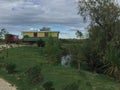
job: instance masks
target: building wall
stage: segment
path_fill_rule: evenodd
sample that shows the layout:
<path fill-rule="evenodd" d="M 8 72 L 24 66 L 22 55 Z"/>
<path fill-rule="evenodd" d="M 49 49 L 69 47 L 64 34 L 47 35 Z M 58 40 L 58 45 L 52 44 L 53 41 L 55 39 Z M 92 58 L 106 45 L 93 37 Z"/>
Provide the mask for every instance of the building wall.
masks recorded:
<path fill-rule="evenodd" d="M 38 32 L 37 35 L 37 37 L 42 37 L 40 38 L 44 37 L 42 38 L 47 37 L 51 37 L 49 36 L 57 38 L 59 34 L 58 32 Z M 26 35 L 30 37 L 34 37 L 34 32 L 23 32 L 23 36 L 27 36 Z M 47 35 L 46 37 L 46 33 L 48 33 Z"/>
<path fill-rule="evenodd" d="M 51 32 L 50 31 L 49 36 L 54 37 L 58 37 L 58 33 L 56 32 Z"/>
<path fill-rule="evenodd" d="M 23 36 L 27 36 L 26 35 L 30 37 L 34 37 L 34 33 L 32 32 L 25 32 L 24 31 Z"/>
<path fill-rule="evenodd" d="M 37 36 L 40 37 L 45 37 L 45 33 L 43 32 L 38 32 Z"/>

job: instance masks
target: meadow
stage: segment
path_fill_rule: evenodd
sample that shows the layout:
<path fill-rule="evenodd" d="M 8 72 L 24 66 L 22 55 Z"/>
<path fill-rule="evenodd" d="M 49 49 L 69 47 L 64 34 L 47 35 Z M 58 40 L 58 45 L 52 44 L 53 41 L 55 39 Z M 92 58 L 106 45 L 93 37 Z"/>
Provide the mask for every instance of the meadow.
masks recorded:
<path fill-rule="evenodd" d="M 48 81 L 52 81 L 53 82 L 53 86 L 55 89 L 56 90 L 63 90 L 64 87 L 73 83 L 77 83 L 79 86 L 79 90 L 120 90 L 120 83 L 118 82 L 114 79 L 110 77 L 100 74 L 98 74 L 94 72 L 90 72 L 82 69 L 78 72 L 75 68 L 71 67 L 64 67 L 59 64 L 54 64 L 54 65 L 48 62 L 49 61 L 45 59 L 45 54 L 44 56 L 41 52 L 41 48 L 40 47 L 32 46 L 22 46 L 24 47 L 11 48 L 7 50 L 9 51 L 4 50 L 1 54 L 1 56 L 5 56 L 5 58 L 0 60 L 0 62 L 5 64 L 10 63 L 14 63 L 16 66 L 16 72 L 13 74 L 8 74 L 5 69 L 5 68 L 1 66 L 0 71 L 0 77 L 3 78 L 12 84 L 16 86 L 17 86 L 18 90 L 44 90 L 43 87 L 43 83 Z M 43 82 L 39 84 L 33 84 L 29 83 L 26 73 L 28 69 L 39 64 L 39 67 L 40 65 L 42 71 L 41 72 L 44 78 Z M 8 57 L 6 57 L 6 52 L 8 52 Z"/>

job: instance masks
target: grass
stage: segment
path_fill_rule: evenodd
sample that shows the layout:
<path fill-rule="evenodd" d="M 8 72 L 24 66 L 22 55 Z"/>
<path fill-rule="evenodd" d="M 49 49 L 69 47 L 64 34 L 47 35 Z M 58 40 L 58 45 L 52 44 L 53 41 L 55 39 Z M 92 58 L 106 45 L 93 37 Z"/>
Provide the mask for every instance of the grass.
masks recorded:
<path fill-rule="evenodd" d="M 7 74 L 4 68 L 0 68 L 0 77 L 3 78 L 9 82 L 16 85 L 18 88 L 18 90 L 45 90 L 42 88 L 42 84 L 37 85 L 33 85 L 30 83 L 29 83 L 25 74 L 26 71 L 31 67 L 37 65 L 41 65 L 42 71 L 42 73 L 44 77 L 44 82 L 49 81 L 53 81 L 53 84 L 55 88 L 55 90 L 62 90 L 65 86 L 74 82 L 76 82 L 79 84 L 80 88 L 80 90 L 120 90 L 120 83 L 119 83 L 112 78 L 102 75 L 97 74 L 93 72 L 90 72 L 82 70 L 79 73 L 76 69 L 72 68 L 67 68 L 63 67 L 60 65 L 54 65 L 50 64 L 43 56 L 45 55 L 41 55 L 40 48 L 31 46 L 23 46 L 25 47 L 12 48 L 8 50 L 8 57 L 7 57 L 1 62 L 8 63 L 12 63 L 16 64 L 17 68 L 17 73 L 11 75 Z M 6 51 L 5 51 L 0 55 L 6 56 Z"/>

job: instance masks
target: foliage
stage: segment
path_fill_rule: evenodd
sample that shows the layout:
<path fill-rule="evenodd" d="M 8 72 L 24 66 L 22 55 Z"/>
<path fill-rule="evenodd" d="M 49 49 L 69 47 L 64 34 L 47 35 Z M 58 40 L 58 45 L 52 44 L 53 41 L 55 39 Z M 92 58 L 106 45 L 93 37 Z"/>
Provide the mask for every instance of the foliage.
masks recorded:
<path fill-rule="evenodd" d="M 70 84 L 64 87 L 63 90 L 79 90 L 79 85 L 77 83 L 73 83 L 71 84 Z"/>
<path fill-rule="evenodd" d="M 56 63 L 58 63 L 60 59 L 61 53 L 61 48 L 60 41 L 57 39 L 55 39 L 51 37 L 50 37 L 46 40 L 45 53 L 47 56 L 46 60 L 47 59 L 49 61 L 50 61 L 55 64 Z"/>
<path fill-rule="evenodd" d="M 10 74 L 11 74 L 15 72 L 16 70 L 15 71 L 16 67 L 16 64 L 10 63 L 6 65 L 6 69 L 9 75 Z"/>
<path fill-rule="evenodd" d="M 48 27 L 43 27 L 43 28 L 39 30 L 41 31 L 50 31 L 52 30 Z"/>
<path fill-rule="evenodd" d="M 91 86 L 86 85 L 86 82 L 88 82 L 92 85 L 93 89 L 98 90 L 96 89 L 101 88 L 104 90 L 104 88 L 106 88 L 105 90 L 109 90 L 112 85 L 112 90 L 120 90 L 120 84 L 114 79 L 110 77 L 100 74 L 98 74 L 94 72 L 89 72 L 81 69 L 79 74 L 75 69 L 71 67 L 69 68 L 65 68 L 60 65 L 52 65 L 46 61 L 44 55 L 42 55 L 40 54 L 40 50 L 41 48 L 34 46 L 21 46 L 23 47 L 11 48 L 9 50 L 9 57 L 4 59 L 4 62 L 7 63 L 15 63 L 19 72 L 14 75 L 10 75 L 5 72 L 4 69 L 0 69 L 0 77 L 10 82 L 10 83 L 15 85 L 18 89 L 19 90 L 44 90 L 43 86 L 42 86 L 44 82 L 43 82 L 39 84 L 32 84 L 29 82 L 28 81 L 28 77 L 26 71 L 27 70 L 32 67 L 40 64 L 40 65 L 42 64 L 41 68 L 42 70 L 42 75 L 44 76 L 44 80 L 45 82 L 49 81 L 53 81 L 54 87 L 57 90 L 63 90 L 63 86 L 64 87 L 74 82 L 80 81 L 79 85 L 79 89 L 82 90 L 91 90 L 90 87 Z M 5 51 L 2 53 L 6 55 Z M 66 45 L 67 48 L 70 45 Z M 80 74 L 84 73 L 83 74 L 83 75 Z M 75 90 L 74 88 L 73 90 Z"/>
<path fill-rule="evenodd" d="M 79 44 L 75 44 L 77 45 L 73 45 L 69 48 L 72 48 L 70 50 L 72 57 L 72 63 L 76 62 L 77 64 L 78 72 L 80 70 L 81 62 L 83 62 L 85 59 L 85 57 L 83 49 L 82 44 L 81 45 Z"/>
<path fill-rule="evenodd" d="M 38 84 L 42 82 L 43 82 L 43 75 L 41 73 L 41 67 L 37 65 L 38 66 L 35 66 L 31 68 L 28 69 L 27 73 L 29 81 L 33 84 Z"/>
<path fill-rule="evenodd" d="M 5 28 L 2 28 L 0 32 L 0 40 L 4 39 L 6 34 L 8 33 Z"/>
<path fill-rule="evenodd" d="M 82 38 L 83 34 L 83 33 L 78 30 L 77 31 L 76 33 L 75 33 L 77 37 L 78 38 Z"/>
<path fill-rule="evenodd" d="M 43 86 L 44 90 L 55 90 L 53 87 L 53 82 L 52 81 L 48 81 L 44 83 Z"/>
<path fill-rule="evenodd" d="M 45 41 L 44 41 L 41 39 L 37 41 L 37 46 L 40 47 L 44 47 L 45 45 Z"/>
<path fill-rule="evenodd" d="M 82 18 L 85 20 L 86 20 L 88 16 L 90 20 L 90 24 L 88 28 L 89 32 L 89 43 L 86 44 L 91 45 L 86 47 L 90 49 L 88 51 L 87 49 L 87 54 L 84 54 L 88 57 L 87 62 L 90 65 L 92 65 L 92 69 L 97 71 L 98 73 L 99 71 L 103 73 L 106 72 L 106 74 L 111 75 L 113 75 L 114 72 L 119 71 L 120 71 L 118 63 L 120 63 L 119 59 L 120 59 L 119 55 L 120 47 L 119 49 L 120 41 L 120 37 L 119 39 L 120 33 L 120 18 L 119 20 L 120 13 L 120 9 L 119 5 L 114 1 L 116 0 L 80 0 L 78 4 L 79 6 L 79 14 L 84 17 Z M 87 55 L 88 54 L 90 55 Z"/>
<path fill-rule="evenodd" d="M 27 35 L 25 35 L 24 38 L 29 38 L 29 36 Z"/>

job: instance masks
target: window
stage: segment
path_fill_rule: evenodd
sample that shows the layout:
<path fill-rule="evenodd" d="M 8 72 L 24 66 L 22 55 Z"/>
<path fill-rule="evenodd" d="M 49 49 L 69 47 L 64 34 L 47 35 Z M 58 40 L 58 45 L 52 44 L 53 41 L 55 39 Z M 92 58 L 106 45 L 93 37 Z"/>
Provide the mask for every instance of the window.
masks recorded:
<path fill-rule="evenodd" d="M 37 37 L 37 32 L 35 32 L 34 35 L 34 37 Z"/>
<path fill-rule="evenodd" d="M 45 32 L 45 37 L 48 37 L 48 32 Z"/>

